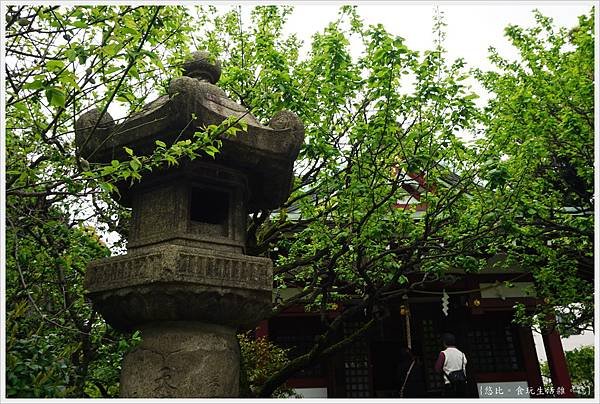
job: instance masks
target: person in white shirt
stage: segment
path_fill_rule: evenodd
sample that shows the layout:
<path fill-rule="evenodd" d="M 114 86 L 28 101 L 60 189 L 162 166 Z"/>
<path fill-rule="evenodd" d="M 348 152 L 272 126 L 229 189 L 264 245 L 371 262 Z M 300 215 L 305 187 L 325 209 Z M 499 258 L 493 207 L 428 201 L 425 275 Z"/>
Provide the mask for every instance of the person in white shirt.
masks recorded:
<path fill-rule="evenodd" d="M 439 373 L 443 373 L 444 383 L 444 397 L 451 398 L 461 398 L 466 397 L 466 369 L 467 359 L 465 354 L 456 348 L 456 343 L 455 336 L 450 333 L 445 333 L 442 337 L 445 350 L 441 351 L 435 365 L 435 371 Z M 464 380 L 451 381 L 449 377 L 450 373 L 462 370 L 463 377 L 459 377 Z"/>

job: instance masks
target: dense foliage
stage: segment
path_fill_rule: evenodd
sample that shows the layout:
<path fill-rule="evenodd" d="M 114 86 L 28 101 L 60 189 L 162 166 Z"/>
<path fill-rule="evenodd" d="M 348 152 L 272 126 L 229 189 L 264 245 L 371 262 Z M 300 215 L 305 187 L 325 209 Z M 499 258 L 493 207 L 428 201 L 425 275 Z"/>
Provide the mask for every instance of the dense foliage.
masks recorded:
<path fill-rule="evenodd" d="M 91 165 L 79 157 L 74 146 L 73 120 L 94 106 L 105 113 L 117 103 L 122 109 L 137 110 L 150 93 L 161 87 L 178 65 L 187 51 L 187 34 L 191 28 L 185 23 L 186 11 L 177 7 L 40 7 L 10 6 L 4 20 L 6 31 L 6 241 L 7 263 L 6 279 L 7 335 L 7 395 L 20 397 L 115 396 L 118 392 L 118 377 L 122 355 L 138 337 L 119 335 L 101 319 L 84 297 L 82 283 L 85 266 L 92 260 L 110 255 L 110 251 L 98 238 L 98 232 L 118 232 L 125 234 L 129 212 L 114 203 L 109 194 L 116 179 L 136 179 L 148 167 L 170 161 L 211 142 L 204 137 L 195 144 L 174 145 L 168 148 L 157 148 L 157 153 L 144 159 L 133 156 L 131 160 L 104 166 Z"/>
<path fill-rule="evenodd" d="M 593 195 L 594 173 L 593 165 L 594 123 L 594 29 L 593 13 L 580 17 L 578 26 L 570 30 L 554 28 L 550 19 L 535 13 L 537 25 L 529 30 L 510 25 L 505 33 L 519 52 L 520 60 L 508 61 L 492 50 L 491 59 L 498 71 L 477 74 L 484 85 L 494 96 L 486 109 L 486 135 L 479 144 L 493 146 L 488 154 L 488 172 L 493 181 L 493 193 L 489 195 L 489 203 L 504 207 L 495 214 L 505 228 L 499 244 L 492 246 L 507 253 L 509 262 L 517 262 L 530 269 L 534 277 L 538 296 L 546 300 L 547 306 L 539 310 L 542 328 L 547 315 L 557 308 L 560 320 L 559 327 L 564 336 L 592 328 L 594 308 L 594 214 Z"/>
<path fill-rule="evenodd" d="M 584 346 L 580 348 L 565 352 L 565 355 L 574 391 L 577 397 L 586 398 L 594 398 L 594 361 L 595 357 L 594 354 L 595 350 L 594 346 Z M 545 362 L 541 364 L 542 375 L 549 385 L 551 382 L 551 377 L 548 363 Z"/>
<path fill-rule="evenodd" d="M 274 344 L 264 337 L 253 337 L 250 332 L 243 334 L 238 334 L 238 338 L 241 356 L 240 373 L 240 397 L 255 397 L 262 385 L 268 378 L 271 374 L 275 373 L 289 361 L 288 352 Z M 294 392 L 292 388 L 288 387 L 284 384 L 276 389 L 271 396 L 274 398 L 287 398 L 292 397 L 299 398 Z"/>
<path fill-rule="evenodd" d="M 565 353 L 566 358 L 572 383 L 579 397 L 594 397 L 594 383 L 595 379 L 594 374 L 595 350 L 594 346 L 585 346 Z"/>
<path fill-rule="evenodd" d="M 379 25 L 365 26 L 353 7 L 341 7 L 338 19 L 313 36 L 309 53 L 301 57 L 301 41 L 283 32 L 291 7 L 255 7 L 248 16 L 239 8 L 224 12 L 209 8 L 128 6 L 50 7 L 9 6 L 6 17 L 6 92 L 7 394 L 16 397 L 115 397 L 118 393 L 120 358 L 140 337 L 120 334 L 104 323 L 83 295 L 82 278 L 88 261 L 122 251 L 129 213 L 110 198 L 116 180 L 136 181 L 154 167 L 217 152 L 219 132 L 238 128 L 206 128 L 191 140 L 170 145 L 158 143 L 154 154 L 142 157 L 129 149 L 130 159 L 97 166 L 80 158 L 74 146 L 73 121 L 92 106 L 121 118 L 165 91 L 170 78 L 181 75 L 180 65 L 191 48 L 207 49 L 224 63 L 219 86 L 265 123 L 281 108 L 296 112 L 306 127 L 306 140 L 295 167 L 294 186 L 289 200 L 279 210 L 253 212 L 248 225 L 248 253 L 274 258 L 276 288 L 295 290 L 293 297 L 274 304 L 273 315 L 296 303 L 323 313 L 335 306 L 345 308 L 336 319 L 322 316 L 325 331 L 308 353 L 288 360 L 265 340 L 253 346 L 242 337 L 241 346 L 274 355 L 251 377 L 249 395 L 283 394 L 279 388 L 291 374 L 344 347 L 379 320 L 378 304 L 412 288 L 409 275 L 419 282 L 443 280 L 448 269 L 484 270 L 490 257 L 505 254 L 507 265 L 523 262 L 536 278 L 536 292 L 548 302 L 537 311 L 544 316 L 559 307 L 563 323 L 585 328 L 592 323 L 593 203 L 593 13 L 582 17 L 577 29 L 553 31 L 551 20 L 538 15 L 535 29 L 507 28 L 507 34 L 521 54 L 519 61 L 509 62 L 493 51 L 496 71 L 470 74 L 462 60 L 446 61 L 443 44 L 444 23 L 439 14 L 433 18 L 438 39 L 431 50 L 420 54 Z M 475 106 L 476 95 L 467 83 L 476 76 L 494 96 L 484 111 Z M 359 313 L 364 316 L 364 327 L 348 338 L 339 338 L 342 321 Z M 418 213 L 397 207 L 416 198 L 424 210 Z M 350 52 L 350 40 L 360 42 L 360 52 Z M 97 236 L 109 234 L 110 250 Z M 532 313 L 522 313 L 520 321 L 533 321 Z"/>

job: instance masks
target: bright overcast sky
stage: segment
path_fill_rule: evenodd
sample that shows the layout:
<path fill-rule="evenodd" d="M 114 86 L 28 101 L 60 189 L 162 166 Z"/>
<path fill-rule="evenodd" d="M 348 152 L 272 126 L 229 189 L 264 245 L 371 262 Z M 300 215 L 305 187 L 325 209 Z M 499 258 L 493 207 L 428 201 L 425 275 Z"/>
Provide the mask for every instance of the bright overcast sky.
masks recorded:
<path fill-rule="evenodd" d="M 433 48 L 434 35 L 432 29 L 436 6 L 443 13 L 446 24 L 446 39 L 444 44 L 449 62 L 461 57 L 465 60 L 467 68 L 493 69 L 488 60 L 488 48 L 493 45 L 503 57 L 516 58 L 517 54 L 504 35 L 504 28 L 510 24 L 531 28 L 535 23 L 533 10 L 537 9 L 554 20 L 555 26 L 574 27 L 578 21 L 578 16 L 588 13 L 596 1 L 427 1 L 281 1 L 277 2 L 259 1 L 248 2 L 212 1 L 204 4 L 213 4 L 227 8 L 231 6 L 242 6 L 242 15 L 244 26 L 250 23 L 249 13 L 254 6 L 261 4 L 284 4 L 294 6 L 294 12 L 288 19 L 285 30 L 286 34 L 296 33 L 305 44 L 301 52 L 302 58 L 310 49 L 312 35 L 323 30 L 331 22 L 336 20 L 340 7 L 345 4 L 357 5 L 359 15 L 367 25 L 381 23 L 390 33 L 403 37 L 408 48 L 421 52 Z M 473 90 L 481 96 L 477 102 L 481 107 L 489 98 L 480 85 L 473 79 L 468 82 L 473 86 Z M 359 39 L 355 37 L 355 42 L 351 42 L 351 53 L 358 57 L 360 50 Z"/>
<path fill-rule="evenodd" d="M 310 45 L 310 37 L 314 32 L 319 31 L 336 18 L 340 6 L 344 4 L 354 4 L 358 6 L 359 14 L 367 24 L 382 23 L 390 33 L 404 37 L 408 48 L 420 51 L 431 49 L 433 45 L 432 19 L 436 5 L 444 13 L 447 33 L 445 44 L 450 61 L 462 56 L 470 67 L 490 68 L 487 61 L 488 47 L 493 45 L 505 56 L 515 55 L 504 35 L 504 28 L 510 24 L 530 27 L 534 22 L 532 10 L 537 9 L 547 16 L 552 17 L 558 26 L 571 27 L 577 25 L 577 16 L 588 13 L 595 1 L 530 1 L 516 2 L 494 1 L 464 1 L 460 2 L 448 1 L 409 1 L 405 2 L 393 1 L 324 2 L 306 1 L 284 3 L 295 5 L 295 10 L 288 23 L 288 32 L 297 32 L 306 45 Z"/>

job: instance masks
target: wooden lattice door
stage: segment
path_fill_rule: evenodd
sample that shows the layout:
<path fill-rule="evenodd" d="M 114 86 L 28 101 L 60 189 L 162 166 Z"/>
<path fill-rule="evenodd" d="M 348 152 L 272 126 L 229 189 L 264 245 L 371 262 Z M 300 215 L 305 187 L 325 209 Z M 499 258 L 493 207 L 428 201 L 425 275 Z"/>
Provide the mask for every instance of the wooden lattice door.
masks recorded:
<path fill-rule="evenodd" d="M 427 391 L 430 394 L 440 394 L 443 390 L 443 380 L 441 376 L 434 371 L 433 365 L 437 359 L 439 352 L 443 349 L 441 345 L 441 331 L 439 328 L 439 322 L 437 322 L 432 319 L 423 319 L 421 322 L 423 358 L 426 365 L 425 367 L 425 379 Z"/>
<path fill-rule="evenodd" d="M 367 340 L 364 338 L 360 338 L 344 350 L 343 357 L 343 363 L 344 381 L 346 397 L 353 398 L 364 398 L 371 397 L 371 378 L 369 366 L 369 352 Z M 343 328 L 345 337 L 350 335 L 362 327 L 363 323 L 359 320 L 345 322 Z"/>

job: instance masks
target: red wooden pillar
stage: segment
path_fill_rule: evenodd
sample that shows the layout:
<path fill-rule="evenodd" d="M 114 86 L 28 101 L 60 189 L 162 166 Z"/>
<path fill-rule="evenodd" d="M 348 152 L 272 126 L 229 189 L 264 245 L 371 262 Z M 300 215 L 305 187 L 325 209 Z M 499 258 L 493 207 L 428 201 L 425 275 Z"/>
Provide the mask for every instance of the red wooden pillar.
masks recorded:
<path fill-rule="evenodd" d="M 554 388 L 557 393 L 556 397 L 565 398 L 571 398 L 575 397 L 573 391 L 570 377 L 559 333 L 555 328 L 553 328 L 542 335 L 552 381 Z M 563 392 L 564 388 L 564 394 L 559 394 Z"/>
<path fill-rule="evenodd" d="M 525 370 L 527 374 L 527 380 L 529 387 L 532 387 L 536 391 L 543 388 L 543 382 L 535 345 L 531 329 L 526 327 L 519 327 L 518 332 L 524 365 Z"/>
<path fill-rule="evenodd" d="M 268 337 L 268 321 L 266 320 L 262 320 L 255 329 L 255 332 L 256 338 L 267 337 Z"/>

